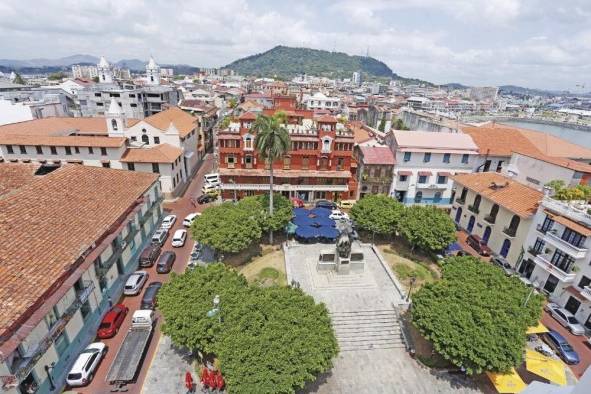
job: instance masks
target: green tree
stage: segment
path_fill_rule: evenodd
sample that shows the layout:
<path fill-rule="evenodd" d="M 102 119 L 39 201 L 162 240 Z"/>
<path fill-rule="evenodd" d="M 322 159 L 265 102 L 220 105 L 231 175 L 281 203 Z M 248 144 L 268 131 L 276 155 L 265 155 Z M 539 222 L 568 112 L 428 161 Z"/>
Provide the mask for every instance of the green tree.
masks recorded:
<path fill-rule="evenodd" d="M 61 72 L 55 72 L 57 73 L 53 73 L 49 74 L 48 79 L 49 80 L 60 80 L 66 77 L 67 76 L 65 73 Z"/>
<path fill-rule="evenodd" d="M 405 126 L 404 122 L 401 119 L 397 118 L 393 121 L 393 125 L 392 127 L 396 130 L 409 130 L 409 128 Z"/>
<path fill-rule="evenodd" d="M 99 82 L 99 78 L 100 77 L 96 76 L 92 78 L 93 82 L 97 83 Z"/>
<path fill-rule="evenodd" d="M 210 207 L 204 210 L 198 221 L 194 221 L 191 227 L 191 233 L 194 239 L 204 244 L 212 247 L 217 251 L 228 253 L 237 253 L 247 248 L 253 241 L 258 240 L 261 236 L 261 228 L 256 213 L 247 211 L 239 208 L 231 202 L 227 202 L 218 206 Z"/>
<path fill-rule="evenodd" d="M 565 182 L 562 180 L 553 180 L 549 182 L 544 185 L 553 189 L 554 194 L 555 193 L 564 188 L 565 188 Z"/>
<path fill-rule="evenodd" d="M 228 102 L 228 106 L 232 109 L 236 108 L 237 104 L 238 106 L 238 102 L 235 97 L 234 99 L 233 97 L 231 98 L 230 98 Z"/>
<path fill-rule="evenodd" d="M 456 240 L 455 225 L 447 213 L 433 206 L 424 206 L 414 205 L 405 209 L 400 219 L 398 228 L 400 233 L 411 245 L 413 250 L 416 247 L 428 252 L 436 252 L 443 249 Z"/>
<path fill-rule="evenodd" d="M 273 202 L 273 216 L 269 215 L 268 207 L 270 202 L 267 194 L 245 197 L 239 201 L 238 206 L 248 212 L 257 213 L 257 218 L 260 226 L 263 231 L 275 231 L 283 229 L 292 218 L 292 206 L 288 198 L 278 193 L 274 193 Z"/>
<path fill-rule="evenodd" d="M 225 116 L 221 121 L 219 126 L 221 130 L 228 128 L 232 120 L 232 117 L 230 116 Z"/>
<path fill-rule="evenodd" d="M 386 119 L 385 114 L 384 114 L 379 124 L 378 129 L 379 131 L 383 132 L 385 131 Z"/>
<path fill-rule="evenodd" d="M 20 74 L 15 72 L 15 76 L 14 83 L 17 84 L 25 85 L 26 83 Z"/>
<path fill-rule="evenodd" d="M 329 314 L 324 304 L 315 304 L 313 298 L 305 294 L 301 290 L 288 287 L 276 287 L 264 288 L 248 284 L 242 275 L 220 264 L 215 264 L 207 267 L 198 267 L 183 275 L 172 275 L 170 282 L 164 284 L 159 294 L 159 306 L 164 318 L 162 330 L 177 345 L 199 350 L 207 354 L 213 353 L 220 361 L 220 367 L 230 393 L 291 393 L 330 368 L 339 348 L 331 326 Z M 212 301 L 215 295 L 220 295 L 220 308 L 214 316 L 208 318 L 208 311 L 212 311 Z"/>
<path fill-rule="evenodd" d="M 364 230 L 382 235 L 393 234 L 396 230 L 404 209 L 403 205 L 394 199 L 385 195 L 368 195 L 355 203 L 351 209 L 351 215 L 358 227 Z"/>
<path fill-rule="evenodd" d="M 426 284 L 413 296 L 412 313 L 412 321 L 425 337 L 432 342 L 436 351 L 456 366 L 465 368 L 469 374 L 485 371 L 504 372 L 521 364 L 526 343 L 526 331 L 528 327 L 536 325 L 541 315 L 543 296 L 535 294 L 516 277 L 508 277 L 497 267 L 473 257 L 451 257 L 444 261 L 442 279 L 434 283 Z"/>
<path fill-rule="evenodd" d="M 270 189 L 269 196 L 269 215 L 273 217 L 273 163 L 284 156 L 289 151 L 291 144 L 289 134 L 287 130 L 283 125 L 284 114 L 279 113 L 275 116 L 271 116 L 259 115 L 252 126 L 252 130 L 256 133 L 255 144 L 257 150 L 260 157 L 268 162 L 270 171 L 269 182 Z M 273 244 L 273 231 L 269 232 L 270 243 Z"/>

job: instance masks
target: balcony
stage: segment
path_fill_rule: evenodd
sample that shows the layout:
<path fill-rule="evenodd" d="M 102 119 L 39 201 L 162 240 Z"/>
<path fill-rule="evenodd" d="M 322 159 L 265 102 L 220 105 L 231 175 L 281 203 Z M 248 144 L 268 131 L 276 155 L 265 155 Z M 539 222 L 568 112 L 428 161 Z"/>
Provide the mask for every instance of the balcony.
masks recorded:
<path fill-rule="evenodd" d="M 536 248 L 531 247 L 528 248 L 528 253 L 530 253 L 533 257 L 537 256 L 542 252 L 539 250 L 534 249 Z"/>
<path fill-rule="evenodd" d="M 489 214 L 485 216 L 484 219 L 486 222 L 492 225 L 493 224 L 495 224 L 496 220 L 496 215 L 493 215 Z"/>
<path fill-rule="evenodd" d="M 556 277 L 561 281 L 565 283 L 569 283 L 573 282 L 577 274 L 575 273 L 566 272 L 551 263 L 548 256 L 543 254 L 539 254 L 534 258 L 534 262 L 539 266 Z"/>
<path fill-rule="evenodd" d="M 433 189 L 431 190 L 438 189 L 445 189 L 447 188 L 447 184 L 439 184 L 421 183 L 417 183 L 416 186 L 417 189 Z"/>
<path fill-rule="evenodd" d="M 36 347 L 29 349 L 25 355 L 25 357 L 18 366 L 15 374 L 20 382 L 27 377 L 34 367 L 39 359 L 44 355 L 47 350 L 65 329 L 66 326 L 75 314 L 88 299 L 94 288 L 94 282 L 85 282 L 85 286 L 81 291 L 77 292 L 75 301 L 67 308 L 59 319 L 55 321 L 49 329 L 47 334 L 40 340 Z"/>
<path fill-rule="evenodd" d="M 347 184 L 337 185 L 309 185 L 275 184 L 273 187 L 274 191 L 326 191 L 343 192 L 349 190 Z M 269 190 L 269 184 L 240 184 L 224 183 L 221 187 L 222 190 Z"/>
<path fill-rule="evenodd" d="M 503 233 L 504 233 L 508 236 L 512 238 L 514 238 L 516 234 L 517 230 L 517 228 L 510 227 L 506 227 L 503 229 Z"/>
<path fill-rule="evenodd" d="M 549 228 L 544 229 L 542 225 L 543 224 L 539 224 L 536 226 L 536 230 L 541 233 L 544 234 L 546 234 L 549 230 L 551 231 L 553 231 Z"/>
<path fill-rule="evenodd" d="M 476 214 L 479 214 L 479 207 L 473 205 L 469 205 L 468 208 L 468 210 Z"/>
<path fill-rule="evenodd" d="M 465 204 L 465 198 L 457 197 L 459 198 L 455 198 L 457 199 L 455 200 L 458 204 L 463 205 Z"/>
<path fill-rule="evenodd" d="M 591 301 L 591 288 L 590 286 L 585 286 L 581 292 L 581 295 L 587 299 L 587 300 Z"/>
<path fill-rule="evenodd" d="M 573 245 L 562 239 L 557 235 L 552 232 L 547 232 L 544 238 L 548 243 L 570 255 L 571 256 L 576 259 L 581 259 L 585 257 L 589 249 L 582 247 L 578 247 Z"/>

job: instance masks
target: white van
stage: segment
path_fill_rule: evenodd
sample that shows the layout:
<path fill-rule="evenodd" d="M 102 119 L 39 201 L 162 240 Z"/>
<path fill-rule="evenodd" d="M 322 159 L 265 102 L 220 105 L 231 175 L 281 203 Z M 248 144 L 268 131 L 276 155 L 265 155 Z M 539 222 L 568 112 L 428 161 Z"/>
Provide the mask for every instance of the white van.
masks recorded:
<path fill-rule="evenodd" d="M 216 186 L 220 186 L 221 184 L 221 182 L 220 177 L 218 173 L 212 173 L 204 175 L 205 184 L 207 185 Z"/>
<path fill-rule="evenodd" d="M 66 381 L 69 386 L 73 387 L 84 386 L 91 382 L 95 372 L 107 349 L 105 344 L 101 342 L 98 342 L 89 344 L 86 349 L 81 352 L 75 362 L 67 376 Z"/>

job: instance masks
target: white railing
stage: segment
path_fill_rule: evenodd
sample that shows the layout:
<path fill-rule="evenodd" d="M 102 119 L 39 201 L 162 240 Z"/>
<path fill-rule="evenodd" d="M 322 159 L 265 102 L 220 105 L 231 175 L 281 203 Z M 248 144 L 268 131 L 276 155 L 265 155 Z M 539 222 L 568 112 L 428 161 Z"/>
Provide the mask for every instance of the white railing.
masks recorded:
<path fill-rule="evenodd" d="M 273 186 L 274 191 L 332 191 L 341 192 L 348 191 L 348 185 L 300 185 L 282 184 L 278 184 Z M 269 190 L 269 184 L 238 184 L 226 183 L 221 186 L 221 190 Z"/>
<path fill-rule="evenodd" d="M 417 189 L 445 189 L 447 188 L 447 184 L 442 184 L 422 183 L 417 183 L 416 186 Z"/>
<path fill-rule="evenodd" d="M 545 240 L 557 248 L 565 252 L 573 257 L 573 258 L 578 259 L 585 258 L 588 250 L 587 248 L 581 248 L 573 245 L 562 239 L 557 235 L 548 230 L 545 235 Z"/>
<path fill-rule="evenodd" d="M 581 292 L 581 295 L 590 301 L 591 301 L 591 287 L 587 286 L 586 287 L 585 286 Z"/>
<path fill-rule="evenodd" d="M 558 213 L 575 221 L 583 223 L 591 228 L 591 217 L 584 208 L 576 208 L 572 203 L 570 204 L 566 202 L 556 200 L 548 197 L 544 197 L 543 200 L 542 205 Z"/>
<path fill-rule="evenodd" d="M 551 263 L 548 259 L 548 256 L 540 254 L 540 255 L 535 256 L 534 261 L 536 264 L 559 279 L 561 281 L 567 283 L 573 282 L 575 278 L 576 274 L 574 273 L 567 273 L 563 271 L 559 268 Z"/>

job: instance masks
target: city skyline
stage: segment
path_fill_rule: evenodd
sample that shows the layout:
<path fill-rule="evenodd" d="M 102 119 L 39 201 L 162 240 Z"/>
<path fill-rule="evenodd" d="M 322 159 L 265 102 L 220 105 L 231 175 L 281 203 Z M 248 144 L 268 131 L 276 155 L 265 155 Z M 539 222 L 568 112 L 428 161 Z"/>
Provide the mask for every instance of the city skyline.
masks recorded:
<path fill-rule="evenodd" d="M 22 2 L 6 1 L 0 5 L 0 31 L 6 39 L 3 46 L 3 58 L 25 59 L 46 57 L 51 58 L 87 53 L 115 60 L 132 58 L 147 59 L 151 53 L 161 64 L 182 63 L 205 67 L 220 67 L 242 57 L 265 51 L 277 45 L 300 46 L 363 55 L 368 51 L 371 56 L 383 61 L 401 76 L 417 78 L 440 84 L 458 82 L 470 85 L 496 85 L 511 84 L 535 88 L 577 91 L 580 85 L 591 85 L 584 77 L 591 74 L 591 30 L 585 24 L 591 14 L 591 5 L 583 1 L 572 1 L 567 8 L 545 0 L 526 1 L 512 0 L 482 1 L 462 1 L 414 0 L 399 4 L 376 0 L 360 3 L 353 1 L 336 1 L 319 4 L 306 1 L 294 5 L 278 4 L 261 0 L 232 0 L 221 2 L 187 2 L 180 0 L 171 6 L 168 2 L 135 0 L 128 2 L 63 2 L 45 1 L 45 7 L 23 7 Z"/>

